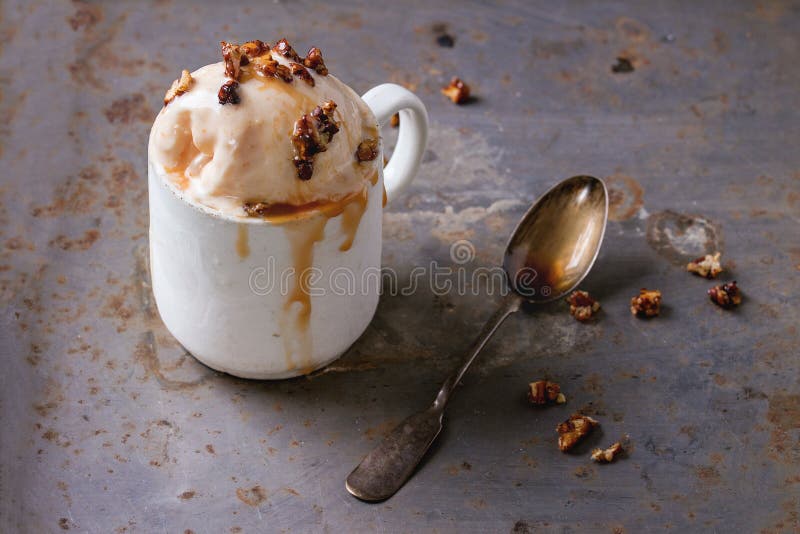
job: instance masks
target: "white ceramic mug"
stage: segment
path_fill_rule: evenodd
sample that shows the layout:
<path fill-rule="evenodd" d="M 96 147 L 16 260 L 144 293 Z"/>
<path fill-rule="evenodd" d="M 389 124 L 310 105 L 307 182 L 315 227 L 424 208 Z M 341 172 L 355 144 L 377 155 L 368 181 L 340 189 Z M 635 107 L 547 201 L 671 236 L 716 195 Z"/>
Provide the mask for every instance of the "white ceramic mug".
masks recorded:
<path fill-rule="evenodd" d="M 161 318 L 174 337 L 197 359 L 211 367 L 243 378 L 278 379 L 306 374 L 337 359 L 361 336 L 375 314 L 380 292 L 382 206 L 393 199 L 414 179 L 426 147 L 428 131 L 426 109 L 414 94 L 397 85 L 384 83 L 362 96 L 382 126 L 398 111 L 401 118 L 397 143 L 391 159 L 365 197 L 333 211 L 315 211 L 281 222 L 226 215 L 196 203 L 176 190 L 149 159 L 150 265 L 153 292 Z"/>

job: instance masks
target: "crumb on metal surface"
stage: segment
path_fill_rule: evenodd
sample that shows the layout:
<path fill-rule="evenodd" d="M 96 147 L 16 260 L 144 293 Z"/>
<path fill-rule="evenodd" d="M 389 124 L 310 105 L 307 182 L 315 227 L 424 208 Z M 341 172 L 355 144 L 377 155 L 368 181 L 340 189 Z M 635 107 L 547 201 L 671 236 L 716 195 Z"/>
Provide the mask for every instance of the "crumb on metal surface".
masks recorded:
<path fill-rule="evenodd" d="M 570 313 L 577 321 L 584 322 L 592 318 L 595 313 L 600 309 L 600 303 L 591 297 L 588 292 L 580 290 L 575 290 L 566 299 L 570 307 Z"/>
<path fill-rule="evenodd" d="M 559 424 L 556 429 L 559 435 L 558 440 L 558 447 L 562 452 L 566 452 L 570 450 L 582 440 L 591 433 L 592 430 L 599 425 L 598 421 L 586 415 L 575 413 L 566 421 Z"/>
<path fill-rule="evenodd" d="M 699 276 L 711 279 L 716 278 L 717 275 L 723 271 L 720 262 L 721 253 L 716 251 L 713 255 L 707 254 L 688 263 L 686 267 L 687 271 L 698 275 Z"/>
<path fill-rule="evenodd" d="M 631 299 L 630 306 L 631 313 L 638 317 L 645 317 L 649 318 L 659 315 L 662 296 L 660 290 L 650 290 L 642 288 L 639 294 Z"/>
<path fill-rule="evenodd" d="M 463 104 L 469 101 L 470 97 L 470 87 L 459 78 L 454 76 L 450 81 L 449 85 L 441 89 L 441 93 L 448 97 L 453 102 L 456 104 Z"/>
<path fill-rule="evenodd" d="M 740 305 L 742 301 L 742 294 L 735 280 L 728 283 L 722 284 L 711 288 L 707 292 L 711 301 L 723 308 L 730 309 Z"/>
<path fill-rule="evenodd" d="M 565 396 L 561 393 L 559 384 L 548 380 L 539 380 L 529 384 L 528 394 L 528 399 L 531 404 L 540 405 L 555 403 L 560 404 L 566 402 Z"/>
<path fill-rule="evenodd" d="M 616 442 L 607 448 L 603 449 L 597 448 L 592 450 L 591 459 L 598 463 L 611 463 L 623 452 L 623 448 L 621 442 Z"/>

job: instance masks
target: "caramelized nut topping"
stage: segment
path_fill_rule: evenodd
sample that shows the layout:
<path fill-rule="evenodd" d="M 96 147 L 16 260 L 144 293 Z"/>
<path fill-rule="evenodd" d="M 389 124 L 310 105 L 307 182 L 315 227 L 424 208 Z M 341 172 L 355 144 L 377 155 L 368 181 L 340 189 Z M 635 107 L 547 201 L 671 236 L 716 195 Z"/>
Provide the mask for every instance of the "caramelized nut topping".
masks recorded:
<path fill-rule="evenodd" d="M 321 106 L 317 106 L 311 113 L 312 117 L 316 120 L 318 130 L 321 135 L 322 140 L 324 144 L 328 144 L 339 130 L 338 126 L 333 119 L 334 112 L 337 106 L 334 101 L 324 101 Z"/>
<path fill-rule="evenodd" d="M 309 85 L 314 88 L 315 82 L 313 78 L 308 71 L 304 66 L 298 63 L 291 63 L 290 66 L 291 73 L 307 83 Z"/>
<path fill-rule="evenodd" d="M 378 156 L 379 150 L 378 151 L 379 141 L 373 138 L 366 138 L 358 145 L 355 156 L 358 161 L 361 162 L 372 161 Z"/>
<path fill-rule="evenodd" d="M 540 380 L 529 384 L 528 399 L 531 404 L 541 405 L 551 403 L 561 404 L 566 402 L 566 398 L 560 391 L 560 387 L 557 383 L 545 380 Z"/>
<path fill-rule="evenodd" d="M 278 64 L 276 68 L 276 76 L 282 80 L 287 83 L 292 83 L 293 79 L 291 71 L 288 66 Z"/>
<path fill-rule="evenodd" d="M 616 442 L 606 449 L 594 449 L 591 454 L 592 460 L 599 463 L 612 463 L 618 455 L 623 452 L 623 448 L 620 442 Z"/>
<path fill-rule="evenodd" d="M 259 40 L 252 40 L 240 45 L 240 51 L 248 58 L 252 60 L 265 54 L 270 51 L 270 45 Z"/>
<path fill-rule="evenodd" d="M 186 93 L 190 88 L 193 82 L 193 80 L 189 71 L 184 69 L 182 71 L 179 79 L 174 80 L 170 88 L 166 93 L 164 99 L 164 105 L 166 105 L 173 101 L 176 97 Z"/>
<path fill-rule="evenodd" d="M 298 55 L 285 38 L 283 38 L 272 48 L 275 52 L 290 60 L 294 62 L 302 63 L 303 61 Z"/>
<path fill-rule="evenodd" d="M 731 282 L 716 286 L 711 288 L 707 292 L 711 301 L 723 308 L 730 309 L 740 305 L 742 301 L 742 296 L 735 280 Z"/>
<path fill-rule="evenodd" d="M 576 290 L 566 299 L 570 306 L 570 314 L 577 320 L 583 322 L 587 321 L 600 309 L 600 304 L 594 299 L 586 291 Z"/>
<path fill-rule="evenodd" d="M 253 68 L 257 73 L 262 75 L 266 77 L 272 77 L 276 76 L 278 71 L 279 63 L 270 56 L 264 56 L 253 62 Z"/>
<path fill-rule="evenodd" d="M 237 91 L 239 84 L 234 80 L 227 80 L 220 88 L 218 94 L 218 100 L 221 105 L 230 104 L 240 104 L 240 98 Z"/>
<path fill-rule="evenodd" d="M 453 77 L 451 80 L 449 85 L 441 89 L 441 93 L 448 97 L 456 104 L 464 104 L 469 100 L 470 94 L 470 89 L 468 85 L 464 83 L 459 77 Z"/>
<path fill-rule="evenodd" d="M 315 155 L 326 150 L 328 144 L 332 141 L 333 137 L 339 130 L 338 124 L 334 120 L 335 102 L 327 101 L 318 106 L 309 114 L 305 114 L 296 121 L 294 127 L 292 135 L 292 142 L 295 154 L 293 162 L 297 170 L 298 176 L 301 180 L 309 180 L 313 174 L 313 159 Z"/>
<path fill-rule="evenodd" d="M 556 429 L 559 435 L 558 442 L 559 449 L 563 452 L 569 451 L 584 438 L 597 426 L 599 426 L 599 422 L 591 417 L 575 413 L 568 420 L 559 424 Z"/>
<path fill-rule="evenodd" d="M 225 66 L 225 76 L 234 80 L 238 80 L 240 75 L 240 69 L 242 64 L 243 57 L 240 46 L 233 43 L 229 43 L 225 41 L 220 41 L 221 50 Z M 244 64 L 247 64 L 246 56 L 244 56 L 245 62 Z"/>
<path fill-rule="evenodd" d="M 259 202 L 244 202 L 242 207 L 247 215 L 253 217 L 261 217 L 265 216 L 268 212 L 269 205 L 268 203 L 257 201 Z"/>
<path fill-rule="evenodd" d="M 703 277 L 711 279 L 716 278 L 717 275 L 723 271 L 720 262 L 721 253 L 716 251 L 714 255 L 707 254 L 703 257 L 698 258 L 687 264 L 686 269 L 691 272 Z"/>
<path fill-rule="evenodd" d="M 658 290 L 649 290 L 642 288 L 639 295 L 632 298 L 630 304 L 630 309 L 632 314 L 639 317 L 653 317 L 659 315 L 660 311 L 661 297 L 661 292 Z"/>
<path fill-rule="evenodd" d="M 315 47 L 311 47 L 302 63 L 309 68 L 315 70 L 319 75 L 325 76 L 328 74 L 328 70 L 324 62 L 320 48 Z"/>

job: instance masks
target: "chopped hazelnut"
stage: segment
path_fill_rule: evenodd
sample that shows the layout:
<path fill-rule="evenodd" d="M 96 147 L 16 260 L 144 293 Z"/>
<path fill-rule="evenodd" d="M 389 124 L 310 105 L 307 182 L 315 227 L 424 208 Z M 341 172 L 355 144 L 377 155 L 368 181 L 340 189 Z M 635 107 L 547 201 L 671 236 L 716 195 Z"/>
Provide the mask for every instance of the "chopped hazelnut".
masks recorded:
<path fill-rule="evenodd" d="M 558 402 L 559 397 L 564 397 L 564 403 L 566 399 L 560 391 L 560 387 L 557 383 L 545 380 L 540 380 L 529 384 L 528 399 L 531 404 L 541 405 L 551 403 Z"/>
<path fill-rule="evenodd" d="M 661 297 L 661 292 L 658 290 L 649 290 L 642 288 L 639 295 L 632 298 L 630 304 L 630 309 L 632 314 L 639 317 L 653 317 L 659 315 L 660 311 Z"/>
<path fill-rule="evenodd" d="M 559 435 L 558 442 L 559 449 L 563 452 L 569 451 L 595 428 L 600 423 L 591 417 L 575 413 L 568 420 L 559 424 L 556 429 Z"/>
<path fill-rule="evenodd" d="M 270 51 L 270 45 L 259 40 L 253 40 L 240 45 L 240 51 L 251 60 L 261 56 Z"/>
<path fill-rule="evenodd" d="M 396 113 L 391 117 L 390 122 L 390 126 L 394 128 L 395 128 L 399 126 L 400 120 L 399 113 Z"/>
<path fill-rule="evenodd" d="M 303 62 L 305 66 L 316 71 L 319 75 L 325 76 L 328 74 L 328 70 L 324 62 L 320 48 L 312 47 L 308 52 Z"/>
<path fill-rule="evenodd" d="M 711 288 L 707 292 L 712 302 L 724 308 L 729 309 L 733 308 L 741 304 L 742 300 L 741 293 L 735 280 L 731 282 L 716 286 Z"/>
<path fill-rule="evenodd" d="M 577 320 L 583 322 L 587 321 L 600 309 L 600 304 L 594 299 L 586 291 L 576 290 L 566 299 L 570 306 L 570 314 Z"/>
<path fill-rule="evenodd" d="M 606 449 L 594 449 L 591 454 L 592 460 L 599 463 L 612 463 L 618 455 L 623 452 L 623 448 L 620 442 L 616 442 Z"/>
<path fill-rule="evenodd" d="M 716 278 L 717 275 L 723 271 L 723 270 L 720 264 L 720 252 L 717 252 L 713 255 L 708 254 L 703 257 L 698 258 L 687 264 L 686 269 L 690 272 L 697 274 L 697 275 L 711 279 Z"/>
<path fill-rule="evenodd" d="M 376 158 L 379 152 L 378 148 L 379 144 L 379 140 L 372 138 L 366 138 L 358 145 L 355 157 L 360 162 L 372 161 Z"/>
<path fill-rule="evenodd" d="M 221 50 L 225 66 L 225 76 L 234 80 L 238 80 L 240 75 L 240 70 L 243 58 L 241 50 L 239 45 L 233 43 L 229 43 L 225 41 L 220 41 Z M 247 64 L 246 55 L 244 64 Z"/>
<path fill-rule="evenodd" d="M 218 100 L 221 105 L 230 104 L 240 104 L 240 98 L 237 91 L 239 84 L 233 80 L 227 80 L 220 88 L 218 92 Z"/>
<path fill-rule="evenodd" d="M 270 56 L 258 57 L 258 60 L 253 62 L 253 68 L 257 73 L 267 77 L 273 77 L 277 75 L 279 63 Z"/>
<path fill-rule="evenodd" d="M 721 253 L 716 251 L 713 255 L 709 254 L 698 258 L 687 264 L 687 271 L 692 272 L 700 276 L 708 278 L 714 278 L 723 271 L 720 262 Z"/>
<path fill-rule="evenodd" d="M 455 104 L 464 104 L 469 100 L 470 94 L 470 89 L 468 85 L 464 83 L 459 77 L 453 77 L 450 82 L 449 85 L 441 89 L 442 94 L 443 94 L 452 100 Z"/>
<path fill-rule="evenodd" d="M 292 83 L 293 79 L 291 71 L 287 66 L 278 64 L 276 68 L 276 76 L 282 80 L 287 83 Z"/>
<path fill-rule="evenodd" d="M 268 213 L 269 205 L 268 203 L 257 201 L 259 202 L 244 202 L 242 207 L 247 215 L 253 217 L 258 216 L 262 217 Z"/>
<path fill-rule="evenodd" d="M 182 70 L 180 78 L 173 81 L 172 85 L 165 95 L 164 100 L 164 105 L 168 104 L 178 96 L 188 92 L 193 82 L 190 72 L 186 69 Z"/>
<path fill-rule="evenodd" d="M 305 82 L 312 87 L 316 84 L 313 78 L 308 71 L 304 66 L 298 63 L 291 63 L 290 68 L 292 75 L 296 76 Z"/>
<path fill-rule="evenodd" d="M 309 180 L 313 174 L 313 159 L 315 155 L 326 150 L 328 144 L 332 141 L 333 137 L 340 129 L 334 119 L 334 112 L 337 106 L 334 101 L 327 101 L 316 107 L 310 114 L 304 114 L 295 123 L 292 135 L 292 142 L 295 154 L 293 162 L 297 170 L 298 176 L 301 180 Z"/>
<path fill-rule="evenodd" d="M 283 38 L 272 48 L 275 52 L 290 60 L 294 62 L 302 63 L 303 61 L 298 55 L 285 38 Z"/>

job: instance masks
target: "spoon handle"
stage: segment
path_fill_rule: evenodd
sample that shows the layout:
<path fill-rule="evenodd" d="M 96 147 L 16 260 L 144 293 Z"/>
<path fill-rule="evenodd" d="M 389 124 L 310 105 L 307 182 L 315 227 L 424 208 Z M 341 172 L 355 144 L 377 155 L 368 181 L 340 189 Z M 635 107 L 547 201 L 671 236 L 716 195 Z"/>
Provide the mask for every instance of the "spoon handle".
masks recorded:
<path fill-rule="evenodd" d="M 382 440 L 380 444 L 368 454 L 346 479 L 346 489 L 354 496 L 362 500 L 370 502 L 382 501 L 392 496 L 407 481 L 422 458 L 441 430 L 443 411 L 453 390 L 476 357 L 506 317 L 519 309 L 522 299 L 515 293 L 504 296 L 500 306 L 488 320 L 460 366 L 445 382 L 432 405 L 427 409 L 413 415 L 402 422 Z"/>
<path fill-rule="evenodd" d="M 453 391 L 483 348 L 506 318 L 513 313 L 519 310 L 523 299 L 513 291 L 504 296 L 499 307 L 487 321 L 470 347 L 464 359 L 458 369 L 451 374 L 443 384 L 433 404 L 432 409 L 439 412 L 443 411 Z"/>

